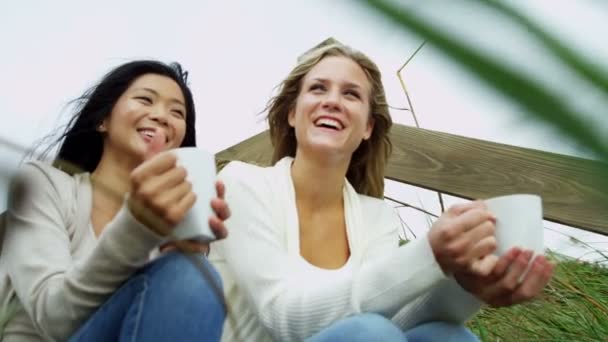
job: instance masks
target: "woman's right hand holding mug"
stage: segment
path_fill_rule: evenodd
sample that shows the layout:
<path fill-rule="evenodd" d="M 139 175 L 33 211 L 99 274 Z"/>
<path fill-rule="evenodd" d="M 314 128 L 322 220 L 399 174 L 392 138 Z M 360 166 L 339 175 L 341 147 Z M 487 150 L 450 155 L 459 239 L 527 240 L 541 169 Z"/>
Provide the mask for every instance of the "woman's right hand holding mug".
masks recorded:
<path fill-rule="evenodd" d="M 160 130 L 149 144 L 145 156 L 145 161 L 133 170 L 130 177 L 131 189 L 128 200 L 128 207 L 134 217 L 140 222 L 161 236 L 168 236 L 174 227 L 185 217 L 196 201 L 196 196 L 192 190 L 192 184 L 186 180 L 187 173 L 184 167 L 177 166 L 177 157 L 170 153 L 163 153 L 165 142 L 164 134 Z"/>
<path fill-rule="evenodd" d="M 498 259 L 493 253 L 496 249 L 497 245 L 495 234 L 495 219 L 482 201 L 475 201 L 470 203 L 454 205 L 444 212 L 434 224 L 428 234 L 428 239 L 436 259 L 445 274 L 451 274 L 464 271 L 482 275 L 487 274 L 493 269 Z"/>

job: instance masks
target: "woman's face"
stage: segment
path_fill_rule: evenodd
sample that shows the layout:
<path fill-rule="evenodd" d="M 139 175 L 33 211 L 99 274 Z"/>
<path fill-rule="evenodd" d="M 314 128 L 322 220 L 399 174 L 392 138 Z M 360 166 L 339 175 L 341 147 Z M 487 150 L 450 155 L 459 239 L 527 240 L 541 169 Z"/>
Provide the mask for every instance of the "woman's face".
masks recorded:
<path fill-rule="evenodd" d="M 308 149 L 321 152 L 327 155 L 342 157 L 349 159 L 360 144 L 363 139 L 369 139 L 373 129 L 373 122 L 370 118 L 370 100 L 371 86 L 362 68 L 355 62 L 349 58 L 340 56 L 331 56 L 323 59 L 309 71 L 303 79 L 300 92 L 297 98 L 295 107 L 289 114 L 289 125 L 294 127 L 298 144 L 298 149 Z"/>
<path fill-rule="evenodd" d="M 137 163 L 143 161 L 147 146 L 156 134 L 163 133 L 165 137 L 165 149 L 175 148 L 181 145 L 185 135 L 186 127 L 186 110 L 184 96 L 178 84 L 169 77 L 153 74 L 146 74 L 137 78 L 119 98 L 114 106 L 110 115 L 103 122 L 99 130 L 105 133 L 104 148 L 104 153 L 117 153 L 120 158 L 126 157 Z"/>

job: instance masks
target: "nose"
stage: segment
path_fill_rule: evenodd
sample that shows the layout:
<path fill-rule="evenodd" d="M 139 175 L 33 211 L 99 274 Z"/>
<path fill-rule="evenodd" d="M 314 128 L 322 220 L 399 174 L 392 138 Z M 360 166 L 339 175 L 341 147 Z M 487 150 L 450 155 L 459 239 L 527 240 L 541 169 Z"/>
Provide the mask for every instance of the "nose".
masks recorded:
<path fill-rule="evenodd" d="M 323 100 L 322 104 L 322 108 L 330 112 L 336 112 L 341 110 L 341 108 L 340 95 L 338 91 L 328 91 L 326 96 Z"/>
<path fill-rule="evenodd" d="M 162 126 L 168 126 L 168 117 L 169 113 L 165 110 L 157 107 L 152 111 L 150 115 L 150 119 L 155 122 Z"/>

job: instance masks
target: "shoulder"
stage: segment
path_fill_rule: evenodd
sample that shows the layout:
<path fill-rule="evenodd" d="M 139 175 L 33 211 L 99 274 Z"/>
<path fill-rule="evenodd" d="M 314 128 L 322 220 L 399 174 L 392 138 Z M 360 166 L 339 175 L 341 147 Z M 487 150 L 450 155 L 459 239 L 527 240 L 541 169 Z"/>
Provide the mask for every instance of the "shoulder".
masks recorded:
<path fill-rule="evenodd" d="M 361 204 L 362 212 L 364 212 L 367 217 L 371 219 L 385 218 L 392 219 L 396 214 L 394 208 L 390 206 L 387 202 L 382 199 L 371 197 L 366 195 L 358 194 L 359 200 Z"/>
<path fill-rule="evenodd" d="M 401 225 L 399 216 L 394 207 L 382 199 L 372 197 L 358 194 L 361 206 L 362 217 L 366 227 L 375 227 L 370 230 L 373 234 L 382 235 L 388 233 L 393 233 L 398 230 Z"/>
<path fill-rule="evenodd" d="M 78 175 L 73 176 L 52 166 L 50 164 L 38 161 L 30 161 L 23 164 L 11 179 L 9 193 L 9 197 L 14 201 L 44 201 L 49 203 L 49 205 L 64 206 L 72 200 L 76 194 L 77 188 L 77 179 Z"/>
<path fill-rule="evenodd" d="M 46 163 L 38 161 L 28 161 L 22 165 L 13 178 L 13 183 L 16 184 L 27 185 L 27 184 L 39 187 L 52 188 L 60 192 L 65 192 L 66 188 L 73 185 L 75 181 L 74 177 Z"/>
<path fill-rule="evenodd" d="M 253 190 L 259 190 L 268 189 L 269 185 L 271 187 L 277 182 L 273 182 L 273 178 L 275 181 L 279 175 L 278 165 L 268 167 L 260 166 L 239 161 L 232 161 L 223 168 L 218 174 L 218 178 L 226 184 L 227 192 L 232 190 L 228 188 L 247 188 Z"/>
<path fill-rule="evenodd" d="M 231 161 L 218 173 L 218 177 L 222 179 L 239 179 L 245 176 L 261 176 L 269 168 L 243 162 L 239 161 Z"/>
<path fill-rule="evenodd" d="M 276 208 L 280 207 L 288 190 L 288 179 L 286 165 L 280 162 L 271 167 L 266 167 L 235 161 L 226 165 L 218 175 L 218 177 L 225 185 L 225 199 L 230 207 L 234 217 L 244 215 L 258 215 L 267 214 L 276 215 Z"/>

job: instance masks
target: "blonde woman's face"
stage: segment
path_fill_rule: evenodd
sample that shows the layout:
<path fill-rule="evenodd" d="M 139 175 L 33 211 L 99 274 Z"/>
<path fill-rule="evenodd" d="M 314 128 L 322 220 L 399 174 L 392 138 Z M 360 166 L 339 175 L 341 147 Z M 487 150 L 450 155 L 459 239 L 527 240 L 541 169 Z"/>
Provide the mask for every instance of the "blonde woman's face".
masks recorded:
<path fill-rule="evenodd" d="M 339 157 L 350 158 L 363 139 L 368 139 L 371 135 L 373 128 L 373 123 L 369 114 L 371 86 L 362 68 L 355 62 L 349 58 L 340 56 L 331 56 L 323 59 L 309 71 L 303 79 L 300 92 L 297 98 L 295 108 L 289 114 L 289 125 L 294 127 L 298 144 L 298 149 L 307 149 Z"/>

